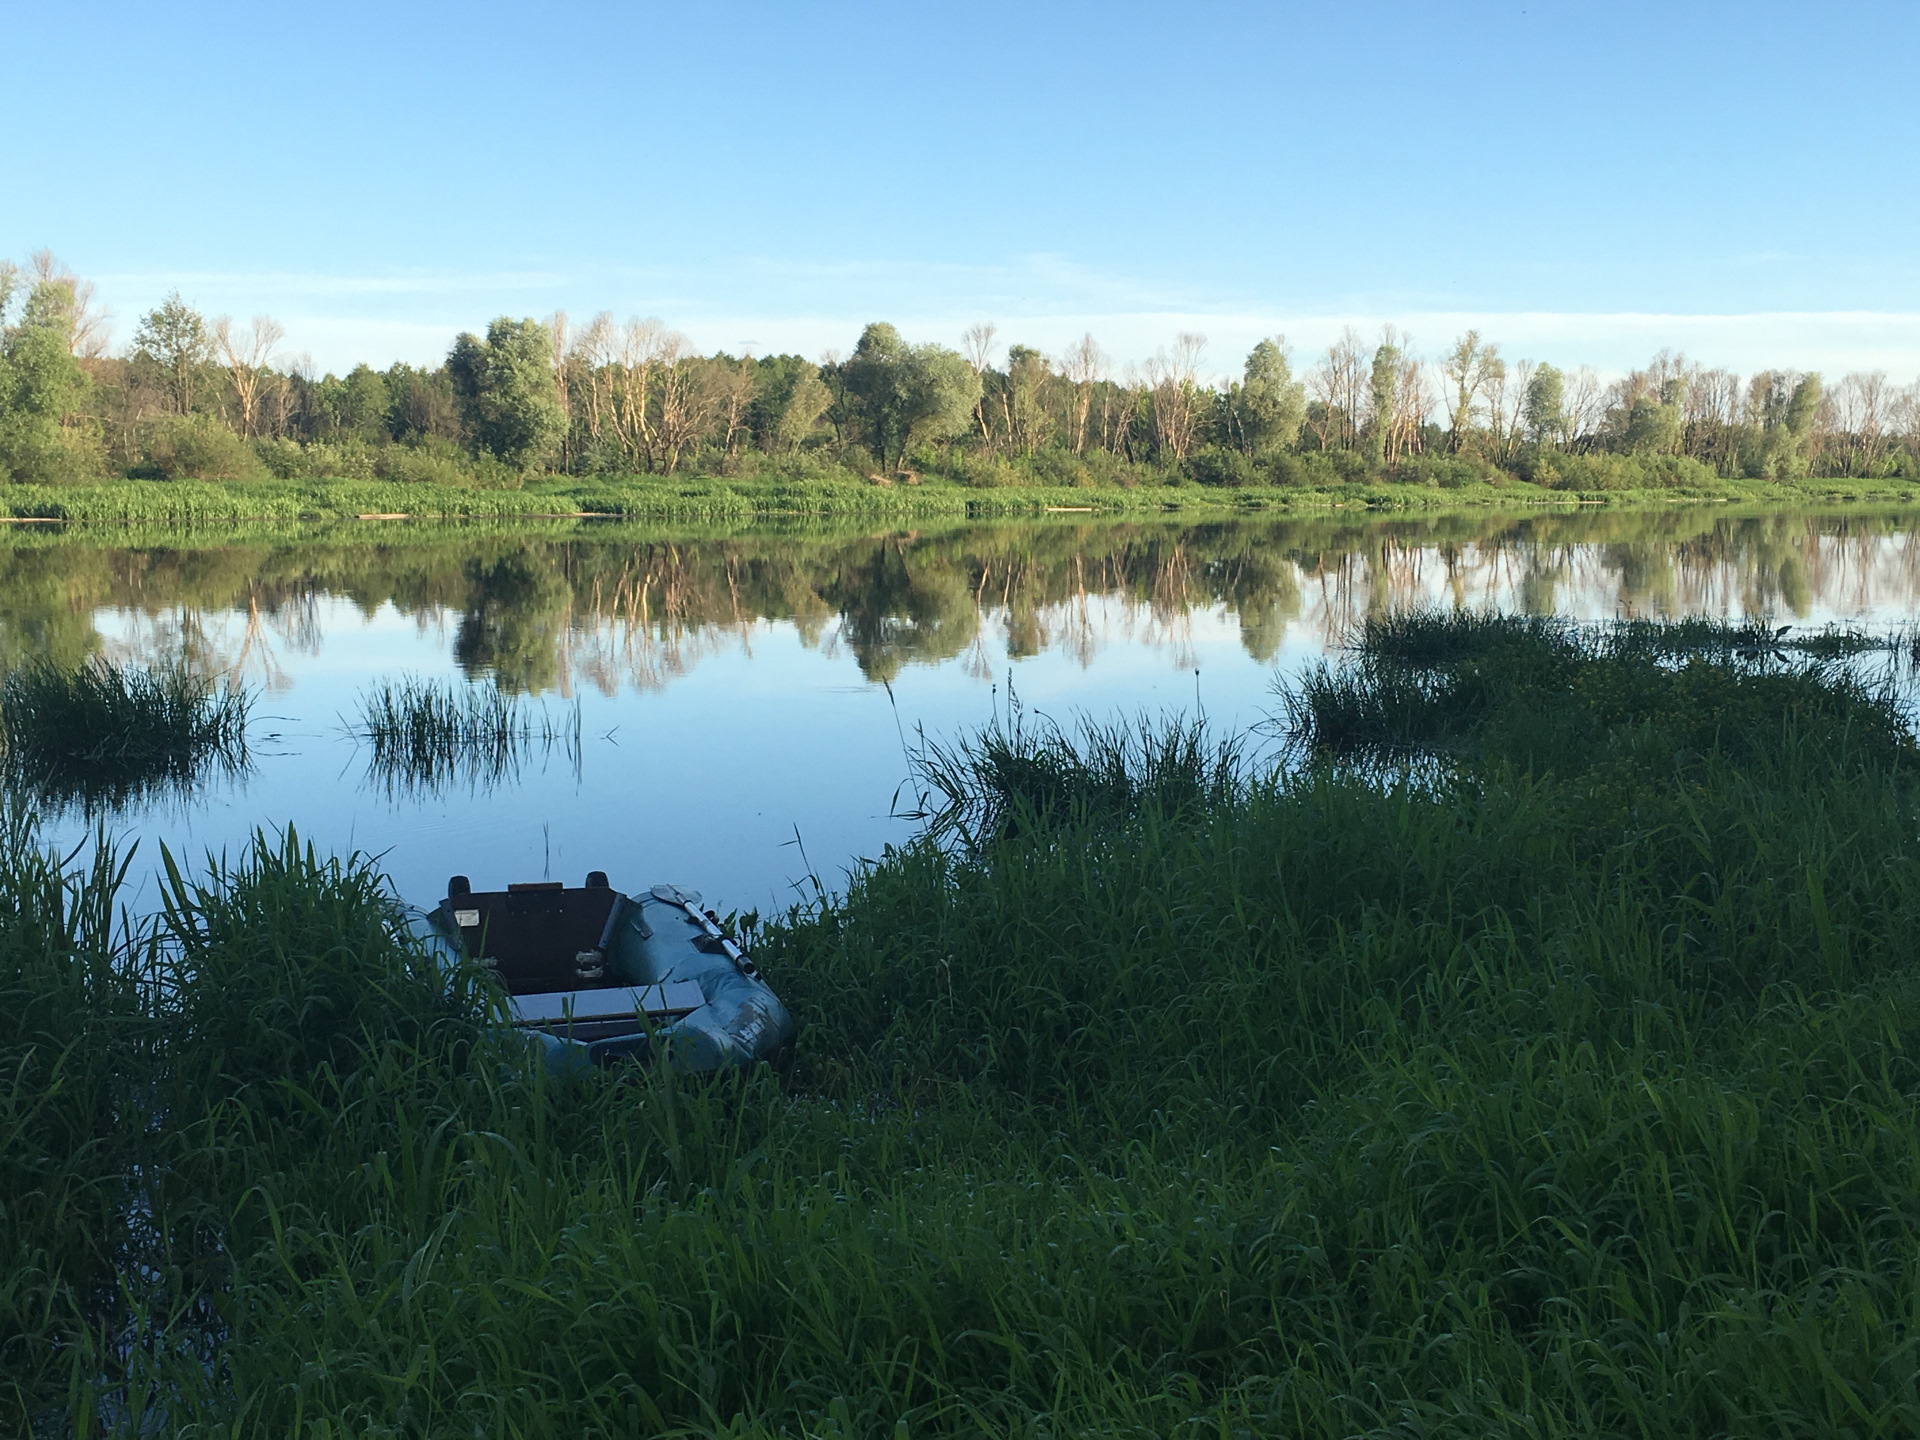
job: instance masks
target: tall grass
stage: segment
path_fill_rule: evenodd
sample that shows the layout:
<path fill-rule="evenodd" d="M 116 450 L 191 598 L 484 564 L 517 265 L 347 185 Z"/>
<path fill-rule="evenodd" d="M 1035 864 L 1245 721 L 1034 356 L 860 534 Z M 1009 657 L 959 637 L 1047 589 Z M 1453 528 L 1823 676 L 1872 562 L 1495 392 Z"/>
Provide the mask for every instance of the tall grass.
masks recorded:
<path fill-rule="evenodd" d="M 246 725 L 253 699 L 244 689 L 217 683 L 179 667 L 153 670 L 95 659 L 74 669 L 39 660 L 9 672 L 0 684 L 0 731 L 4 732 L 7 779 L 49 800 L 76 799 L 87 804 L 114 803 L 167 786 L 190 786 L 211 767 L 236 772 L 247 765 Z"/>
<path fill-rule="evenodd" d="M 84 1429 L 82 1406 L 103 1399 L 154 1433 L 821 1436 L 1908 1435 L 1920 1427 L 1920 984 L 1910 940 L 1920 923 L 1915 747 L 1886 696 L 1831 666 L 1763 664 L 1723 653 L 1654 663 L 1574 636 L 1483 633 L 1431 649 L 1490 698 L 1444 710 L 1446 757 L 1412 781 L 1333 758 L 1262 768 L 1191 727 L 1065 732 L 1021 725 L 929 757 L 928 796 L 969 819 L 890 851 L 834 897 L 774 925 L 756 955 L 803 1025 L 796 1071 L 700 1088 L 632 1069 L 556 1090 L 487 1026 L 477 980 L 427 970 L 370 868 L 269 839 L 236 864 L 170 880 L 150 988 L 149 1116 L 107 1110 L 95 1129 L 140 1153 L 150 1215 L 117 1298 L 69 1284 L 51 1310 L 63 1335 L 120 1338 L 67 1365 L 10 1311 L 15 1405 Z M 88 1273 L 82 1239 L 44 1217 L 21 1240 Z M 1533 668 L 1504 690 L 1485 676 L 1518 654 Z M 60 1139 L 21 1143 L 28 1158 L 68 1155 Z"/>
<path fill-rule="evenodd" d="M 443 683 L 410 676 L 377 685 L 363 695 L 359 715 L 350 730 L 370 745 L 369 778 L 393 792 L 435 791 L 454 784 L 482 790 L 514 779 L 527 759 L 560 748 L 577 764 L 580 754 L 580 710 L 577 702 L 557 719 L 542 705 L 503 691 L 497 686 Z"/>
<path fill-rule="evenodd" d="M 44 851 L 31 816 L 9 803 L 0 812 L 0 1431 L 24 1435 L 28 1418 L 50 1400 L 71 1398 L 82 1415 L 88 1410 L 101 1338 L 96 1319 L 111 1309 L 130 1250 L 129 1202 L 143 1099 L 139 1077 L 151 1069 L 151 977 L 137 942 L 116 923 L 114 904 L 128 860 L 102 839 L 87 865 Z"/>

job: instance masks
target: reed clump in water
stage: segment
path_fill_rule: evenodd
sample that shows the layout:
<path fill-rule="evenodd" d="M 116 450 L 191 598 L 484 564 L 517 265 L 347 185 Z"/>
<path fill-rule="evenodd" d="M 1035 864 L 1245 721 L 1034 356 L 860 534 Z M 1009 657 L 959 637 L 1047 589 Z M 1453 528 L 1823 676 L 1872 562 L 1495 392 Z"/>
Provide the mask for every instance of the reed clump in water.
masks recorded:
<path fill-rule="evenodd" d="M 1346 664 L 1320 664 L 1283 692 L 1285 730 L 1296 749 L 1349 761 L 1417 756 L 1514 763 L 1582 773 L 1629 749 L 1670 744 L 1678 755 L 1724 754 L 1778 743 L 1783 724 L 1803 735 L 1835 725 L 1862 728 L 1852 738 L 1889 756 L 1911 749 L 1910 734 L 1889 689 L 1905 641 L 1828 629 L 1789 641 L 1781 631 L 1700 620 L 1584 627 L 1553 619 L 1492 614 L 1417 612 L 1367 622 Z M 1846 663 L 1873 654 L 1888 662 L 1876 680 Z"/>
<path fill-rule="evenodd" d="M 845 891 L 775 925 L 755 956 L 802 1024 L 796 1071 L 697 1088 L 633 1070 L 557 1090 L 488 1026 L 478 981 L 426 972 L 370 869 L 274 841 L 206 879 L 171 881 L 155 964 L 145 1113 L 102 1123 L 156 1177 L 121 1312 L 87 1312 L 80 1284 L 0 1318 L 19 1404 L 67 1408 L 103 1375 L 151 1433 L 294 1432 L 310 1417 L 397 1433 L 1220 1436 L 1911 1433 L 1920 1423 L 1909 1319 L 1920 1305 L 1920 806 L 1915 747 L 1888 695 L 1836 665 L 1757 663 L 1728 650 L 1654 659 L 1580 631 L 1423 635 L 1428 701 L 1397 716 L 1395 755 L 1305 742 L 1288 766 L 1261 767 L 1190 725 L 1069 732 L 1015 725 L 928 757 L 928 810 L 957 818 L 862 868 Z M 49 1218 L 20 1240 L 51 1260 L 86 1254 Z M 1389 674 L 1389 644 L 1366 641 L 1335 678 Z M 60 1345 L 19 1338 L 54 1316 Z"/>
<path fill-rule="evenodd" d="M 456 783 L 481 790 L 512 779 L 526 759 L 560 747 L 577 762 L 580 749 L 580 711 L 577 703 L 556 719 L 544 706 L 502 691 L 497 684 L 477 685 L 435 682 L 411 676 L 377 685 L 362 697 L 360 714 L 351 731 L 370 745 L 369 776 L 391 790 L 436 790 Z"/>
<path fill-rule="evenodd" d="M 212 766 L 235 772 L 247 765 L 246 726 L 253 698 L 243 689 L 214 682 L 180 667 L 152 669 L 95 659 L 73 669 L 38 660 L 11 671 L 0 684 L 0 729 L 5 739 L 5 767 L 10 780 L 48 799 L 114 803 L 167 785 L 190 786 Z"/>

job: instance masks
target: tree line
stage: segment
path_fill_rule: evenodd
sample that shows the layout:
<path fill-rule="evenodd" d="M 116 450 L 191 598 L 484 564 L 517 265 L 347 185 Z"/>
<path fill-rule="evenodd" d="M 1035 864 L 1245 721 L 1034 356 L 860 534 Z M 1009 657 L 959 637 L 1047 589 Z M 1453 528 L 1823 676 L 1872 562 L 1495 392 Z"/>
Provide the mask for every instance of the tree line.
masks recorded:
<path fill-rule="evenodd" d="M 437 367 L 358 365 L 341 377 L 286 354 L 284 328 L 269 317 L 207 317 L 175 293 L 138 319 L 129 344 L 115 351 L 93 287 L 41 250 L 23 267 L 0 261 L 0 478 L 54 484 L 107 477 L 239 479 L 267 475 L 511 484 L 535 474 L 779 473 L 911 481 L 928 472 L 972 484 L 1193 482 L 1238 485 L 1374 478 L 1448 484 L 1506 475 L 1574 489 L 1721 477 L 1904 476 L 1920 473 L 1920 382 L 1898 385 L 1882 371 L 1851 373 L 1829 386 L 1818 373 L 1779 368 L 1744 376 L 1663 351 L 1647 366 L 1607 380 L 1593 369 L 1508 357 L 1474 330 L 1429 356 L 1392 326 L 1370 341 L 1352 328 L 1300 370 L 1283 336 L 1260 341 L 1228 377 L 1208 374 L 1206 337 L 1184 332 L 1143 364 L 1118 366 L 1089 334 L 1058 355 L 1001 339 L 994 324 L 972 326 L 955 347 L 907 340 L 889 323 L 868 324 L 850 352 L 821 356 L 703 354 L 660 319 L 496 318 L 483 333 L 461 334 Z"/>

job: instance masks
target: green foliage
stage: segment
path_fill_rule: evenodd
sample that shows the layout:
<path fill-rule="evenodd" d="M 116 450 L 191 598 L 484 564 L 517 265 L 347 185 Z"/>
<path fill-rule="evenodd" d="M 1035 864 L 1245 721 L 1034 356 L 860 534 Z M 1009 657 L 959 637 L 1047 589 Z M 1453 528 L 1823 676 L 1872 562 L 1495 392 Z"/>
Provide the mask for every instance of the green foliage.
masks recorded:
<path fill-rule="evenodd" d="M 71 286 L 45 280 L 32 289 L 18 325 L 5 325 L 6 304 L 0 299 L 0 481 L 48 484 L 72 483 L 98 474 L 100 461 L 96 429 L 83 418 L 92 394 L 91 381 L 69 349 L 72 337 Z"/>
<path fill-rule="evenodd" d="M 0 1187 L 6 1223 L 0 1225 L 0 1425 L 12 1434 L 29 1435 L 29 1416 L 92 1385 L 87 1366 L 95 1333 L 83 1318 L 112 1303 L 129 1236 L 129 1189 L 143 1104 L 138 1079 L 149 1072 L 153 1030 L 146 1010 L 141 957 L 115 929 L 115 905 L 124 863 L 103 839 L 89 865 L 76 873 L 42 847 L 33 817 L 10 798 L 0 805 Z"/>
<path fill-rule="evenodd" d="M 191 412 L 200 369 L 212 357 L 212 338 L 203 316 L 183 301 L 177 290 L 170 293 L 163 304 L 141 318 L 134 337 L 135 354 L 155 368 L 169 396 L 174 413 L 184 416 Z"/>
<path fill-rule="evenodd" d="M 255 440 L 253 447 L 255 456 L 269 475 L 280 480 L 304 478 L 309 474 L 305 446 L 291 438 L 279 437 Z"/>
<path fill-rule="evenodd" d="M 1417 485 L 1456 490 L 1470 485 L 1489 482 L 1501 474 L 1496 468 L 1476 456 L 1427 453 L 1403 458 L 1390 473 L 1396 484 Z"/>
<path fill-rule="evenodd" d="M 1564 405 L 1565 387 L 1563 372 L 1551 365 L 1543 363 L 1536 368 L 1528 382 L 1524 403 L 1523 418 L 1529 438 L 1537 445 L 1558 440 L 1565 427 Z"/>
<path fill-rule="evenodd" d="M 282 837 L 259 836 L 238 862 L 214 861 L 206 878 L 190 879 L 166 856 L 164 929 L 174 946 L 179 986 L 169 1008 L 175 1032 L 169 1081 L 177 1097 L 197 1099 L 203 1113 L 233 1100 L 245 1110 L 304 1128 L 316 1119 L 298 1088 L 366 1065 L 375 1046 L 431 1048 L 446 1040 L 433 1032 L 450 1025 L 456 1044 L 471 1044 L 477 1005 L 405 940 L 385 881 L 363 857 L 321 857 L 290 828 Z"/>
<path fill-rule="evenodd" d="M 1683 420 L 1678 405 L 1661 401 L 1651 396 L 1641 396 L 1633 401 L 1624 419 L 1620 434 L 1620 444 L 1628 455 L 1641 459 L 1675 454 L 1679 448 L 1683 432 Z"/>
<path fill-rule="evenodd" d="M 224 423 L 211 415 L 199 414 L 168 417 L 154 424 L 146 437 L 140 469 L 143 478 L 170 480 L 243 480 L 259 475 L 267 468 L 259 454 Z"/>
<path fill-rule="evenodd" d="M 1670 454 L 1632 455 L 1601 451 L 1582 453 L 1558 452 L 1545 447 L 1526 447 L 1515 456 L 1514 471 L 1526 480 L 1553 489 L 1586 493 L 1672 491 L 1710 495 L 1722 488 L 1713 468 L 1687 456 Z"/>
<path fill-rule="evenodd" d="M 1370 473 L 1366 458 L 1354 450 L 1309 451 L 1298 455 L 1279 454 L 1269 462 L 1268 472 L 1274 484 L 1290 487 L 1350 485 L 1365 480 Z"/>
<path fill-rule="evenodd" d="M 1251 457 L 1261 460 L 1295 445 L 1306 414 L 1305 386 L 1293 380 L 1284 344 L 1275 340 L 1261 340 L 1247 356 L 1242 384 L 1227 395 L 1235 442 Z"/>
<path fill-rule="evenodd" d="M 396 362 L 384 375 L 384 387 L 388 397 L 387 430 L 395 441 L 416 445 L 450 442 L 459 438 L 459 420 L 457 402 L 449 372 L 444 366 L 430 371 Z"/>
<path fill-rule="evenodd" d="M 1252 457 L 1242 450 L 1208 444 L 1194 451 L 1187 462 L 1187 468 L 1193 479 L 1202 485 L 1244 487 L 1261 483 L 1264 477 Z"/>
<path fill-rule="evenodd" d="M 401 484 L 455 486 L 490 479 L 483 467 L 474 467 L 451 441 L 427 435 L 414 444 L 398 444 L 385 447 L 377 455 L 374 472 L 383 480 Z"/>
<path fill-rule="evenodd" d="M 394 399 L 384 376 L 364 363 L 357 366 L 342 380 L 328 375 L 314 385 L 308 402 L 328 439 L 338 442 L 356 441 L 370 445 L 386 441 L 390 435 Z"/>
<path fill-rule="evenodd" d="M 770 431 L 768 449 L 778 453 L 793 454 L 813 432 L 820 419 L 832 402 L 832 392 L 811 366 L 798 372 Z"/>
<path fill-rule="evenodd" d="M 1312 670 L 1287 696 L 1293 739 L 1300 745 L 1344 755 L 1417 751 L 1483 761 L 1491 753 L 1532 770 L 1575 776 L 1653 761 L 1668 768 L 1708 754 L 1736 762 L 1804 733 L 1844 731 L 1855 750 L 1891 767 L 1917 756 L 1912 736 L 1893 705 L 1844 671 L 1826 672 L 1817 663 L 1879 647 L 1863 636 L 1852 648 L 1828 637 L 1788 643 L 1760 628 L 1693 621 L 1672 627 L 1642 622 L 1611 629 L 1583 630 L 1549 618 L 1493 614 L 1417 612 L 1368 621 L 1359 638 L 1356 666 Z M 1812 656 L 1814 667 L 1781 668 L 1793 656 Z"/>
<path fill-rule="evenodd" d="M 899 467 L 909 449 L 922 440 L 947 438 L 965 431 L 970 422 L 971 407 L 980 394 L 979 379 L 958 353 L 937 345 L 906 345 L 892 325 L 877 322 L 866 327 L 844 369 L 844 382 L 869 448 L 883 466 Z"/>
<path fill-rule="evenodd" d="M 1369 431 L 1369 446 L 1375 465 L 1383 464 L 1386 458 L 1390 417 L 1396 413 L 1396 394 L 1402 358 L 1399 348 L 1391 343 L 1384 343 L 1375 349 L 1369 379 L 1369 390 L 1373 417 Z"/>
<path fill-rule="evenodd" d="M 1743 473 L 1751 477 L 1775 480 L 1805 476 L 1808 469 L 1808 443 L 1820 405 L 1823 384 L 1818 374 L 1797 375 L 1770 371 L 1756 375 L 1750 383 L 1749 408 L 1759 423 L 1748 427 L 1740 442 L 1739 461 Z"/>
<path fill-rule="evenodd" d="M 479 449 L 510 466 L 523 469 L 538 463 L 558 443 L 566 428 L 553 373 L 553 343 L 550 331 L 532 319 L 515 320 L 502 316 L 493 321 L 484 340 L 467 333 L 458 337 L 447 361 L 447 372 L 464 423 Z"/>

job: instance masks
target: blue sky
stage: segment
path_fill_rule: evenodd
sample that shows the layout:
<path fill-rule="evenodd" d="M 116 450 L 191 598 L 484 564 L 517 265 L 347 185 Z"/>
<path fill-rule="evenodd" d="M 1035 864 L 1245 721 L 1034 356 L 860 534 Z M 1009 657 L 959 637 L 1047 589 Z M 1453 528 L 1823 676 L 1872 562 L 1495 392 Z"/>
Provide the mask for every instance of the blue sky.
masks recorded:
<path fill-rule="evenodd" d="M 0 254 L 47 246 L 98 283 L 124 342 L 138 313 L 174 286 L 208 312 L 273 313 L 322 367 L 430 359 L 495 313 L 659 314 L 706 348 L 845 349 L 871 317 L 950 344 L 975 319 L 1048 349 L 1090 329 L 1119 360 L 1142 359 L 1183 328 L 1208 333 L 1218 370 L 1274 329 L 1309 355 L 1343 325 L 1403 324 L 1429 352 L 1472 323 L 1516 353 L 1618 369 L 1670 344 L 1711 363 L 1920 371 L 1920 185 L 1916 185 L 1918 5 L 897 5 L 109 5 L 82 3 L 11 9 L 0 108 L 11 140 L 0 163 Z"/>

